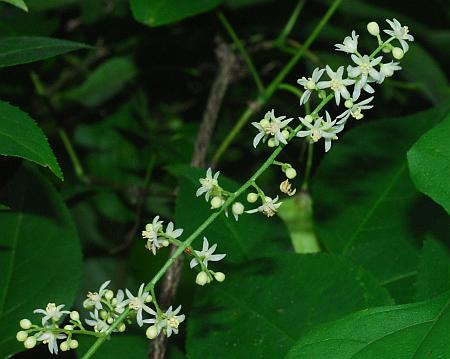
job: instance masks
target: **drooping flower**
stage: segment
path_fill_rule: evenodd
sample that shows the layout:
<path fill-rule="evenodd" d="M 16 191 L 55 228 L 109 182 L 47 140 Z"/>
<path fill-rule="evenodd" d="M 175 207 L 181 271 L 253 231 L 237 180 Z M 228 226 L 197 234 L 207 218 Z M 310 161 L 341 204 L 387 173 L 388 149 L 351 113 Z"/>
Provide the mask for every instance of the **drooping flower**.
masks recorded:
<path fill-rule="evenodd" d="M 246 213 L 252 213 L 261 212 L 267 216 L 267 217 L 271 217 L 276 213 L 278 208 L 281 206 L 282 202 L 278 202 L 278 196 L 277 196 L 273 199 L 269 197 L 266 196 L 265 199 L 264 203 L 260 206 L 256 208 L 251 210 L 247 210 Z"/>
<path fill-rule="evenodd" d="M 205 197 L 206 201 L 209 201 L 209 198 L 212 193 L 218 186 L 218 178 L 220 174 L 220 171 L 217 171 L 213 176 L 211 168 L 208 168 L 207 172 L 206 173 L 206 177 L 204 178 L 199 179 L 199 181 L 201 185 L 197 190 L 196 195 L 198 197 L 206 193 Z"/>
<path fill-rule="evenodd" d="M 88 292 L 87 297 L 83 304 L 85 308 L 94 307 L 96 308 L 94 309 L 101 310 L 103 307 L 101 301 L 103 297 L 107 290 L 108 289 L 106 289 L 110 282 L 110 280 L 108 280 L 101 285 L 98 292 Z"/>
<path fill-rule="evenodd" d="M 39 314 L 43 314 L 44 316 L 42 319 L 42 325 L 45 326 L 50 319 L 54 322 L 58 322 L 64 314 L 68 314 L 71 312 L 66 310 L 60 310 L 66 306 L 62 304 L 57 306 L 56 305 L 55 303 L 48 303 L 45 309 L 37 309 L 33 311 L 34 313 Z"/>
<path fill-rule="evenodd" d="M 170 237 L 175 239 L 181 236 L 184 230 L 180 228 L 178 229 L 174 229 L 174 225 L 173 222 L 169 222 L 169 223 L 166 228 L 165 234 Z"/>
<path fill-rule="evenodd" d="M 385 33 L 396 38 L 399 41 L 404 53 L 408 52 L 409 46 L 407 42 L 408 41 L 414 41 L 414 37 L 410 34 L 409 33 L 409 28 L 406 26 L 402 26 L 398 20 L 394 18 L 392 21 L 388 19 L 386 19 L 392 30 L 384 30 Z"/>
<path fill-rule="evenodd" d="M 373 88 L 367 82 L 374 82 L 379 81 L 382 77 L 379 71 L 375 68 L 382 60 L 382 56 L 372 59 L 367 55 L 360 57 L 355 55 L 351 55 L 352 60 L 354 61 L 357 66 L 354 67 L 349 65 L 347 68 L 348 73 L 350 77 L 355 78 L 355 84 L 352 98 L 353 97 L 354 101 L 358 99 L 360 95 L 361 88 L 370 93 L 374 92 Z"/>
<path fill-rule="evenodd" d="M 395 62 L 391 61 L 390 63 L 384 63 L 386 64 L 380 63 L 380 73 L 381 77 L 379 81 L 376 82 L 378 83 L 382 83 L 386 77 L 390 77 L 393 76 L 394 72 L 402 69 L 401 68 L 399 65 L 399 62 Z"/>
<path fill-rule="evenodd" d="M 156 216 L 151 223 L 147 224 L 144 231 L 142 231 L 142 235 L 144 239 L 148 239 L 145 247 L 149 250 L 155 255 L 158 249 L 160 249 L 163 245 L 163 241 L 164 239 L 159 237 L 159 232 L 163 226 L 163 221 L 159 221 L 159 216 Z"/>
<path fill-rule="evenodd" d="M 337 51 L 342 51 L 344 52 L 353 54 L 357 52 L 358 40 L 359 35 L 356 35 L 356 33 L 353 29 L 351 36 L 344 37 L 343 44 L 335 44 L 336 50 Z"/>
<path fill-rule="evenodd" d="M 47 344 L 49 349 L 50 353 L 54 354 L 58 354 L 58 345 L 57 340 L 60 339 L 64 339 L 68 337 L 64 334 L 60 333 L 54 333 L 50 330 L 53 328 L 47 327 L 49 328 L 44 328 L 44 331 L 39 333 L 36 338 L 37 341 L 42 341 L 43 344 Z"/>
<path fill-rule="evenodd" d="M 215 244 L 210 247 L 209 248 L 209 243 L 206 237 L 203 238 L 203 243 L 202 250 L 200 251 L 195 251 L 197 255 L 200 259 L 205 267 L 207 268 L 208 266 L 208 262 L 211 261 L 219 261 L 223 259 L 226 255 L 227 254 L 213 254 L 217 248 L 217 244 Z M 199 264 L 197 258 L 193 258 L 190 262 L 190 268 L 193 268 Z"/>
<path fill-rule="evenodd" d="M 324 87 L 319 87 L 319 81 L 325 70 L 326 69 L 323 69 L 315 68 L 313 72 L 311 77 L 309 78 L 302 77 L 302 78 L 297 80 L 297 83 L 304 87 L 304 91 L 300 99 L 300 105 L 306 104 L 305 103 L 309 100 L 311 93 L 315 90 L 319 90 Z"/>
<path fill-rule="evenodd" d="M 338 121 L 337 124 L 345 124 L 345 123 L 349 117 L 350 116 L 358 120 L 363 118 L 362 110 L 372 109 L 373 105 L 369 105 L 369 103 L 373 100 L 373 96 L 369 98 L 364 100 L 357 103 L 351 100 L 347 100 L 345 103 L 347 110 L 337 116 Z"/>
<path fill-rule="evenodd" d="M 171 305 L 165 313 L 164 312 L 163 319 L 158 324 L 165 332 L 167 336 L 167 337 L 171 337 L 172 333 L 178 334 L 179 329 L 179 325 L 185 320 L 185 316 L 184 314 L 178 315 L 181 309 L 181 305 L 174 310 L 172 310 L 172 306 Z"/>
<path fill-rule="evenodd" d="M 104 320 L 99 317 L 99 313 L 97 309 L 96 308 L 94 312 L 89 312 L 91 319 L 85 319 L 86 324 L 93 327 L 96 332 L 105 332 L 109 329 L 110 325 Z"/>
<path fill-rule="evenodd" d="M 276 117 L 273 109 L 266 113 L 264 119 L 259 122 L 252 122 L 252 125 L 258 129 L 258 133 L 255 137 L 253 141 L 253 145 L 255 149 L 262 139 L 264 143 L 267 139 L 267 138 L 272 137 L 274 141 L 274 145 L 278 146 L 280 142 L 287 145 L 286 136 L 285 138 L 286 131 L 283 135 L 283 129 L 294 119 L 290 118 L 285 120 L 286 116 L 282 116 Z M 286 133 L 289 134 L 289 132 Z"/>
<path fill-rule="evenodd" d="M 335 96 L 336 104 L 339 105 L 341 96 L 345 99 L 350 98 L 350 94 L 346 87 L 355 83 L 355 80 L 351 79 L 344 79 L 342 78 L 344 71 L 344 67 L 342 66 L 339 67 L 335 73 L 327 64 L 326 68 L 326 72 L 330 79 L 329 81 L 322 81 L 317 85 L 321 88 L 329 88 L 334 92 Z"/>
<path fill-rule="evenodd" d="M 141 326 L 143 325 L 143 321 L 142 312 L 143 310 L 149 314 L 153 314 L 154 312 L 150 307 L 145 304 L 151 302 L 152 298 L 149 292 L 144 291 L 144 284 L 141 284 L 137 296 L 135 296 L 127 289 L 125 290 L 128 298 L 120 303 L 120 307 L 124 307 L 128 305 L 130 309 L 136 311 L 136 320 L 138 325 Z"/>

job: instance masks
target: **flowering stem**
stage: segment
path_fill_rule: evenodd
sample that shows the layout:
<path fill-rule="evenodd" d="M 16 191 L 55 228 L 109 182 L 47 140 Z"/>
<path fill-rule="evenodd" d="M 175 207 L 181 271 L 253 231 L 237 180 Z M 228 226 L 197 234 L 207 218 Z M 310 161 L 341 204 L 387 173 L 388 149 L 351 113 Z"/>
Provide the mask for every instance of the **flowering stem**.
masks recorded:
<path fill-rule="evenodd" d="M 265 89 L 263 93 L 250 105 L 246 109 L 242 114 L 237 122 L 231 130 L 228 135 L 221 144 L 214 155 L 212 161 L 215 165 L 219 161 L 226 150 L 245 124 L 246 124 L 252 115 L 257 112 L 259 108 L 267 102 L 292 69 L 302 57 L 314 41 L 340 4 L 342 0 L 334 0 L 331 6 L 330 6 L 325 14 L 316 26 L 303 45 L 285 66 L 280 71 L 270 84 Z"/>
<path fill-rule="evenodd" d="M 382 50 L 385 45 L 388 44 L 396 38 L 394 37 L 392 37 L 387 40 L 379 45 L 370 55 L 369 58 L 371 59 Z"/>

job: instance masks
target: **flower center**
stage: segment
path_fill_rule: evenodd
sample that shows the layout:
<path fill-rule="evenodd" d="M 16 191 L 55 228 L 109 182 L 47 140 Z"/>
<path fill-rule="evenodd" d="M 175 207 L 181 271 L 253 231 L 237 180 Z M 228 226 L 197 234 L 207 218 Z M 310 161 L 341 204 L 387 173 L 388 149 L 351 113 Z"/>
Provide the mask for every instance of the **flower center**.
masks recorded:
<path fill-rule="evenodd" d="M 332 79 L 330 82 L 330 86 L 331 90 L 335 91 L 339 90 L 342 86 L 342 81 L 338 79 Z"/>
<path fill-rule="evenodd" d="M 217 180 L 213 179 L 203 178 L 205 179 L 200 179 L 200 182 L 203 187 L 207 188 L 212 189 L 214 185 L 215 186 L 218 185 L 218 184 Z"/>
<path fill-rule="evenodd" d="M 351 116 L 358 120 L 363 118 L 364 116 L 361 111 L 361 108 L 357 107 L 353 109 L 350 112 Z"/>
<path fill-rule="evenodd" d="M 88 292 L 87 297 L 89 299 L 94 302 L 96 302 L 100 300 L 99 294 L 96 292 Z"/>
<path fill-rule="evenodd" d="M 141 300 L 138 298 L 132 298 L 129 303 L 129 307 L 133 310 L 139 310 L 142 306 Z"/>
<path fill-rule="evenodd" d="M 169 326 L 176 329 L 178 328 L 180 323 L 176 317 L 172 317 L 167 320 Z"/>
<path fill-rule="evenodd" d="M 313 129 L 311 132 L 311 139 L 314 141 L 312 142 L 316 142 L 322 137 L 320 131 L 316 129 Z"/>
<path fill-rule="evenodd" d="M 280 127 L 277 123 L 271 122 L 270 123 L 263 127 L 266 134 L 274 135 L 278 132 L 280 131 Z"/>
<path fill-rule="evenodd" d="M 316 86 L 314 80 L 313 82 L 312 78 L 309 78 L 307 84 L 306 82 L 305 88 L 309 90 L 314 90 Z"/>
<path fill-rule="evenodd" d="M 370 63 L 366 62 L 360 65 L 361 72 L 365 74 L 368 74 L 371 69 L 372 69 L 372 65 Z"/>

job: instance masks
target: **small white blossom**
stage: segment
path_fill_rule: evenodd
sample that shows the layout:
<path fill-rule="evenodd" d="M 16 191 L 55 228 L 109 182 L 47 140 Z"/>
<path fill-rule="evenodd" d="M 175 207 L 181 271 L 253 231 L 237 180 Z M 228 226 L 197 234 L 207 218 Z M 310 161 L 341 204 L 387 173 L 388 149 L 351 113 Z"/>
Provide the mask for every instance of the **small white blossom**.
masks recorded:
<path fill-rule="evenodd" d="M 177 309 L 173 310 L 171 305 L 166 312 L 164 314 L 164 319 L 157 324 L 165 331 L 165 332 L 168 338 L 172 335 L 172 332 L 176 334 L 178 334 L 178 330 L 180 323 L 182 323 L 185 319 L 185 314 L 177 315 L 180 312 L 181 308 L 181 304 Z"/>
<path fill-rule="evenodd" d="M 212 193 L 214 189 L 218 187 L 218 177 L 220 173 L 220 171 L 216 172 L 213 177 L 211 168 L 208 168 L 208 169 L 206 173 L 206 177 L 204 178 L 199 179 L 199 181 L 201 185 L 198 189 L 196 193 L 197 198 L 205 193 L 206 193 L 205 197 L 207 202 L 208 200 L 209 202 L 209 198 Z"/>
<path fill-rule="evenodd" d="M 98 310 L 97 309 L 93 312 L 89 312 L 90 316 L 93 319 L 85 319 L 86 324 L 93 327 L 96 332 L 105 332 L 109 329 L 110 325 L 106 323 L 106 321 L 100 318 Z"/>
<path fill-rule="evenodd" d="M 277 203 L 279 197 L 277 196 L 273 199 L 269 197 L 265 196 L 265 201 L 262 205 L 255 209 L 246 211 L 246 213 L 252 213 L 261 212 L 267 216 L 268 217 L 272 217 L 277 211 L 277 209 L 281 206 L 282 202 Z"/>
<path fill-rule="evenodd" d="M 344 124 L 339 124 L 335 127 L 336 120 L 332 121 L 330 116 L 328 112 L 326 112 L 326 116 L 327 120 L 325 122 L 322 117 L 316 119 L 313 125 L 308 121 L 303 118 L 299 118 L 303 125 L 308 128 L 308 130 L 298 131 L 296 135 L 298 137 L 309 137 L 312 142 L 317 142 L 323 137 L 325 141 L 325 152 L 328 152 L 331 147 L 331 141 L 337 138 L 336 134 L 342 131 Z"/>
<path fill-rule="evenodd" d="M 58 345 L 57 340 L 60 339 L 64 339 L 68 337 L 64 334 L 59 334 L 53 333 L 50 329 L 52 328 L 47 328 L 50 330 L 42 332 L 36 337 L 36 340 L 41 341 L 44 343 L 42 344 L 47 344 L 49 349 L 50 353 L 54 354 L 58 354 Z"/>
<path fill-rule="evenodd" d="M 309 78 L 302 77 L 302 78 L 297 80 L 297 83 L 304 87 L 304 92 L 300 99 L 300 105 L 302 105 L 308 101 L 313 90 L 319 90 L 324 87 L 319 87 L 318 83 L 325 70 L 326 69 L 323 69 L 315 68 L 313 72 L 311 77 Z"/>
<path fill-rule="evenodd" d="M 213 254 L 217 247 L 217 244 L 215 244 L 210 247 L 209 248 L 209 243 L 206 237 L 203 238 L 203 243 L 202 250 L 200 251 L 195 251 L 197 255 L 201 260 L 203 264 L 207 269 L 208 265 L 208 261 L 219 261 L 223 259 L 226 255 L 227 254 Z M 199 264 L 197 260 L 197 258 L 193 258 L 190 262 L 190 268 L 193 268 Z"/>
<path fill-rule="evenodd" d="M 339 105 L 341 96 L 345 99 L 350 98 L 350 94 L 346 87 L 355 83 L 355 80 L 351 79 L 344 79 L 342 78 L 344 71 L 344 66 L 340 66 L 335 73 L 327 64 L 326 69 L 327 74 L 331 81 L 325 81 L 319 82 L 318 86 L 321 88 L 329 88 L 334 91 L 335 95 L 336 104 Z"/>
<path fill-rule="evenodd" d="M 344 52 L 353 54 L 357 52 L 358 40 L 359 35 L 356 35 L 356 32 L 353 30 L 350 38 L 350 36 L 345 37 L 343 44 L 335 44 L 336 50 L 337 51 L 342 51 Z"/>
<path fill-rule="evenodd" d="M 165 234 L 170 237 L 174 239 L 175 239 L 181 236 L 184 230 L 180 228 L 178 229 L 174 229 L 174 225 L 173 222 L 169 222 L 166 229 Z"/>
<path fill-rule="evenodd" d="M 294 119 L 290 118 L 285 120 L 286 116 L 282 116 L 276 117 L 273 109 L 267 112 L 263 120 L 259 122 L 252 122 L 252 125 L 258 129 L 259 133 L 255 137 L 253 141 L 253 145 L 255 149 L 261 140 L 266 141 L 268 137 L 273 136 L 275 146 L 278 146 L 280 142 L 287 145 L 286 137 L 283 133 L 283 129 Z"/>
<path fill-rule="evenodd" d="M 394 72 L 402 69 L 401 68 L 399 65 L 399 62 L 395 62 L 391 61 L 390 63 L 383 64 L 382 62 L 380 65 L 380 73 L 381 77 L 378 83 L 382 83 L 386 77 L 390 77 L 393 76 Z"/>
<path fill-rule="evenodd" d="M 234 202 L 232 206 L 232 213 L 236 221 L 238 221 L 238 217 L 244 213 L 244 205 L 240 202 Z"/>
<path fill-rule="evenodd" d="M 373 100 L 373 96 L 369 98 L 359 102 L 360 103 L 353 102 L 352 100 L 348 100 L 344 103 L 348 109 L 336 117 L 340 120 L 336 123 L 338 124 L 344 124 L 350 116 L 358 120 L 363 118 L 364 116 L 361 111 L 364 110 L 370 109 L 374 106 L 368 104 Z"/>
<path fill-rule="evenodd" d="M 125 310 L 124 309 L 125 305 L 123 304 L 125 295 L 123 290 L 121 289 L 120 288 L 117 292 L 116 296 L 113 300 L 113 305 L 116 312 L 120 314 L 121 313 Z"/>
<path fill-rule="evenodd" d="M 384 30 L 385 33 L 396 38 L 399 41 L 404 53 L 408 52 L 409 46 L 407 42 L 408 41 L 414 41 L 414 37 L 410 34 L 409 35 L 409 30 L 407 26 L 402 26 L 399 21 L 394 18 L 392 21 L 388 19 L 386 19 L 392 30 Z"/>
<path fill-rule="evenodd" d="M 120 303 L 120 307 L 122 308 L 127 305 L 128 305 L 130 309 L 136 311 L 136 316 L 138 326 L 143 326 L 142 310 L 152 315 L 154 312 L 150 307 L 145 304 L 152 300 L 152 299 L 148 292 L 144 292 L 144 284 L 142 284 L 139 289 L 137 297 L 135 296 L 126 288 L 126 293 L 129 298 Z"/>
<path fill-rule="evenodd" d="M 95 309 L 100 310 L 103 308 L 101 301 L 103 297 L 107 290 L 106 288 L 109 284 L 111 280 L 108 280 L 101 285 L 98 292 L 88 292 L 87 297 L 83 304 L 87 308 L 91 307 L 95 307 Z"/>
<path fill-rule="evenodd" d="M 164 239 L 159 237 L 159 232 L 162 228 L 164 222 L 159 220 L 159 216 L 156 216 L 151 223 L 147 224 L 144 231 L 142 231 L 142 235 L 144 239 L 148 239 L 145 247 L 149 250 L 155 255 L 156 255 L 157 250 L 161 248 L 163 244 Z"/>
<path fill-rule="evenodd" d="M 355 100 L 359 98 L 361 90 L 362 89 L 370 93 L 374 92 L 373 88 L 367 82 L 373 82 L 378 81 L 382 78 L 382 74 L 374 68 L 382 61 L 382 56 L 372 59 L 367 55 L 360 57 L 355 55 L 351 55 L 352 60 L 354 61 L 357 66 L 353 67 L 349 65 L 347 69 L 349 76 L 353 78 L 358 78 L 355 84 L 352 98 Z"/>
<path fill-rule="evenodd" d="M 66 306 L 62 304 L 57 306 L 56 305 L 55 303 L 48 303 L 45 309 L 38 309 L 34 310 L 34 313 L 39 314 L 43 314 L 44 316 L 42 319 L 42 325 L 45 326 L 48 321 L 51 320 L 54 322 L 58 322 L 64 314 L 68 314 L 71 312 L 66 310 L 60 310 Z"/>

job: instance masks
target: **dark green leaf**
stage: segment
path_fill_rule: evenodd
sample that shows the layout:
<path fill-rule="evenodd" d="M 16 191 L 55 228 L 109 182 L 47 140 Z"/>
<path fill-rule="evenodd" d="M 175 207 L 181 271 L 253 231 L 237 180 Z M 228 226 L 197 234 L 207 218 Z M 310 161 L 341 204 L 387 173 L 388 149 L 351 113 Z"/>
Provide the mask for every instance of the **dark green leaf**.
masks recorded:
<path fill-rule="evenodd" d="M 372 359 L 389 358 L 402 359 L 445 358 L 450 357 L 450 342 L 447 337 L 450 330 L 450 299 L 448 293 L 434 300 L 416 304 L 376 308 L 359 312 L 332 323 L 326 324 L 312 331 L 298 342 L 285 359 L 310 358 L 319 359 L 331 357 L 329 353 L 333 353 L 333 359 Z"/>
<path fill-rule="evenodd" d="M 424 243 L 420 256 L 418 271 L 416 300 L 419 301 L 429 299 L 437 296 L 449 290 L 450 288 L 450 257 L 447 248 L 439 242 L 433 239 L 427 239 Z"/>
<path fill-rule="evenodd" d="M 446 211 L 450 214 L 450 114 L 442 122 L 426 133 L 412 146 L 407 155 L 411 176 L 414 183 L 419 190 L 429 196 L 435 201 L 444 207 Z"/>
<path fill-rule="evenodd" d="M 0 154 L 3 155 L 20 157 L 37 163 L 48 168 L 57 176 L 63 180 L 63 175 L 55 157 L 42 130 L 38 127 L 32 118 L 18 108 L 0 100 Z"/>
<path fill-rule="evenodd" d="M 138 21 L 150 26 L 159 26 L 179 21 L 185 18 L 199 14 L 210 10 L 220 4 L 224 0 L 195 0 L 197 1 L 181 0 L 130 0 L 131 7 L 134 18 Z"/>
<path fill-rule="evenodd" d="M 0 225 L 2 232 L 0 239 L 0 274 L 0 343 L 0 356 L 3 357 L 23 349 L 22 345 L 16 341 L 15 335 L 18 330 L 18 321 L 23 318 L 37 319 L 31 312 L 37 308 L 45 308 L 48 302 L 63 303 L 69 308 L 77 291 L 81 273 L 81 254 L 79 240 L 68 210 L 52 186 L 35 170 L 21 168 L 18 172 L 0 192 L 0 201 L 12 209 L 0 212 Z"/>
<path fill-rule="evenodd" d="M 397 291 L 409 290 L 406 296 L 400 293 L 395 297 L 402 301 L 411 299 L 414 295 L 411 284 L 416 273 L 417 257 L 417 244 L 423 236 L 438 219 L 437 213 L 439 209 L 418 193 L 409 179 L 406 161 L 406 152 L 422 133 L 442 119 L 448 112 L 444 109 L 436 109 L 405 117 L 381 120 L 361 125 L 345 134 L 342 139 L 336 142 L 332 150 L 324 159 L 313 182 L 312 195 L 315 204 L 316 226 L 320 238 L 329 250 L 346 254 L 367 269 L 373 272 L 381 282 Z"/>
<path fill-rule="evenodd" d="M 314 326 L 326 322 L 331 321 L 357 310 L 377 305 L 384 305 L 392 303 L 387 291 L 380 287 L 370 274 L 340 257 L 327 254 L 304 255 L 284 253 L 277 258 L 262 258 L 243 262 L 227 271 L 227 279 L 221 284 L 214 283 L 198 290 L 194 305 L 194 311 L 189 315 L 187 346 L 188 357 L 209 359 L 210 358 L 282 358 L 301 336 Z"/>
<path fill-rule="evenodd" d="M 5 2 L 13 5 L 23 10 L 28 12 L 28 8 L 26 4 L 23 0 L 2 0 L 0 1 Z"/>
<path fill-rule="evenodd" d="M 0 38 L 0 67 L 14 66 L 15 65 L 24 64 L 49 58 L 76 50 L 91 48 L 91 47 L 85 44 L 64 40 L 42 37 L 20 36 L 12 36 Z"/>

